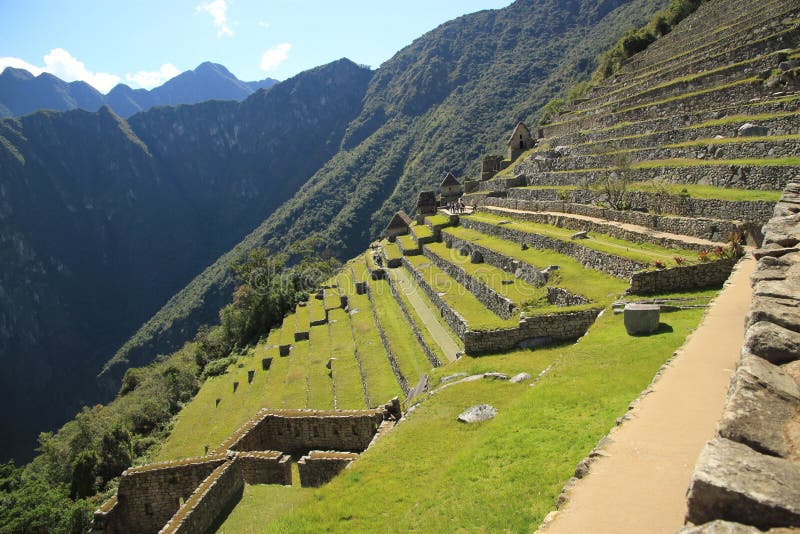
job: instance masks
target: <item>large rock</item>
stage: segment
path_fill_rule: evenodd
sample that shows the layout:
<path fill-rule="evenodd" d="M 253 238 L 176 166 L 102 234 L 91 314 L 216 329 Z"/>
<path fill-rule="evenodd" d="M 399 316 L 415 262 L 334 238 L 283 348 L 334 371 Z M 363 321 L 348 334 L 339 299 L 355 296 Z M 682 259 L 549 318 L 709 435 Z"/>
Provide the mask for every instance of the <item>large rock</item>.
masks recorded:
<path fill-rule="evenodd" d="M 653 333 L 658 329 L 660 317 L 660 306 L 657 304 L 650 304 L 630 303 L 625 306 L 624 311 L 624 325 L 629 335 L 636 335 Z"/>
<path fill-rule="evenodd" d="M 756 125 L 748 122 L 740 126 L 737 131 L 739 136 L 745 137 L 748 136 L 764 136 L 768 135 L 768 128 L 761 126 Z"/>
<path fill-rule="evenodd" d="M 745 335 L 744 346 L 753 354 L 774 364 L 779 365 L 797 360 L 800 356 L 800 333 L 785 328 L 770 322 L 759 321 L 749 327 Z"/>
<path fill-rule="evenodd" d="M 752 301 L 751 308 L 748 314 L 747 325 L 762 321 L 772 322 L 792 331 L 800 332 L 800 307 L 797 300 L 791 299 L 784 299 L 755 295 Z"/>
<path fill-rule="evenodd" d="M 701 453 L 691 479 L 687 502 L 687 520 L 697 525 L 720 519 L 751 525 L 763 529 L 773 527 L 800 526 L 800 466 L 787 460 L 759 454 L 748 447 L 723 438 L 716 438 L 707 444 Z"/>
<path fill-rule="evenodd" d="M 513 376 L 509 381 L 511 383 L 520 383 L 531 379 L 532 377 L 529 373 L 523 372 Z"/>
<path fill-rule="evenodd" d="M 474 423 L 481 422 L 492 419 L 497 415 L 497 411 L 493 406 L 486 404 L 480 404 L 467 409 L 458 416 L 458 421 L 465 423 Z"/>
<path fill-rule="evenodd" d="M 757 451 L 786 458 L 793 453 L 793 445 L 787 435 L 786 431 L 800 407 L 800 389 L 794 379 L 780 368 L 752 355 L 745 354 L 732 379 L 723 413 L 718 425 L 718 434 L 722 437 L 748 445 Z"/>
<path fill-rule="evenodd" d="M 759 260 L 756 270 L 751 276 L 751 280 L 755 283 L 760 281 L 775 280 L 784 280 L 788 278 L 800 278 L 800 254 L 787 254 L 780 257 L 764 256 Z"/>
<path fill-rule="evenodd" d="M 783 247 L 792 247 L 800 242 L 800 235 L 797 230 L 800 226 L 800 214 L 792 214 L 787 216 L 777 217 L 773 217 L 763 228 L 764 237 L 763 244 L 770 244 L 774 243 Z"/>
<path fill-rule="evenodd" d="M 679 534 L 761 534 L 762 531 L 754 527 L 726 521 L 717 520 L 701 525 L 686 527 L 679 532 Z"/>

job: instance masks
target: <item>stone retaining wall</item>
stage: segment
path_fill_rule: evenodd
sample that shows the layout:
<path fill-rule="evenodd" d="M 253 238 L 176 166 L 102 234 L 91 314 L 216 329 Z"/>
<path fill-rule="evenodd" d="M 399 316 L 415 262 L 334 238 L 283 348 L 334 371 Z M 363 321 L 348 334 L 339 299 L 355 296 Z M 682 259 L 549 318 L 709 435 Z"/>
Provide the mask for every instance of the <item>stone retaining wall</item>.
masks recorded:
<path fill-rule="evenodd" d="M 400 296 L 392 278 L 387 276 L 387 281 L 393 296 L 406 318 L 417 340 L 423 348 L 429 361 L 433 367 L 437 367 L 441 366 L 441 363 L 425 340 L 410 313 L 403 300 Z"/>
<path fill-rule="evenodd" d="M 442 235 L 443 241 L 448 248 L 454 248 L 459 249 L 464 247 L 468 247 L 472 250 L 478 251 L 483 256 L 484 262 L 516 276 L 521 279 L 530 284 L 538 287 L 544 285 L 546 281 L 545 277 L 536 266 L 513 259 L 482 246 L 476 243 L 460 239 L 445 231 Z"/>
<path fill-rule="evenodd" d="M 406 378 L 402 373 L 397 362 L 397 360 L 378 317 L 378 314 L 371 290 L 368 295 L 371 308 L 371 312 L 383 346 L 385 350 L 391 367 L 398 383 L 405 396 L 409 393 L 410 387 Z M 404 265 L 408 262 L 403 256 L 402 261 Z M 388 280 L 388 275 L 383 279 Z"/>
<path fill-rule="evenodd" d="M 441 316 L 459 338 L 463 340 L 465 332 L 467 331 L 467 324 L 463 317 L 456 311 L 449 306 L 428 283 L 420 273 L 409 263 L 407 259 L 403 258 L 403 265 L 409 271 L 418 287 L 422 288 L 433 304 L 439 309 Z"/>
<path fill-rule="evenodd" d="M 302 457 L 298 462 L 298 467 L 301 486 L 306 487 L 318 487 L 327 483 L 353 462 L 357 458 L 357 454 L 326 451 L 312 451 L 307 455 Z"/>
<path fill-rule="evenodd" d="M 252 452 L 241 452 L 237 454 L 237 462 L 241 470 L 244 481 L 248 484 L 268 484 L 291 485 L 292 481 L 291 461 L 291 457 L 280 452 L 274 451 L 256 451 Z"/>
<path fill-rule="evenodd" d="M 159 533 L 164 534 L 193 534 L 209 532 L 223 512 L 232 509 L 241 498 L 244 486 L 244 480 L 236 460 L 231 460 L 220 466 L 206 479 L 200 485 L 182 507 L 169 521 Z"/>
<path fill-rule="evenodd" d="M 753 254 L 759 262 L 752 277 L 753 300 L 747 317 L 745 339 L 738 365 L 732 377 L 724 410 L 717 428 L 717 436 L 705 446 L 696 464 L 690 483 L 687 501 L 687 522 L 702 526 L 690 532 L 714 532 L 714 522 L 721 520 L 745 524 L 764 530 L 776 527 L 800 527 L 800 417 L 800 298 L 800 184 L 789 184 L 775 210 L 774 216 L 764 227 L 764 247 Z M 747 531 L 743 525 L 728 525 L 729 532 Z"/>
<path fill-rule="evenodd" d="M 465 288 L 471 293 L 489 310 L 504 319 L 509 319 L 518 312 L 517 308 L 512 301 L 498 293 L 482 281 L 472 276 L 459 266 L 448 261 L 426 248 L 423 251 L 423 255 L 432 261 L 430 262 L 444 272 Z"/>
<path fill-rule="evenodd" d="M 537 249 L 547 249 L 573 257 L 585 267 L 600 270 L 618 278 L 628 278 L 635 272 L 647 268 L 647 264 L 623 258 L 588 248 L 576 243 L 564 241 L 537 234 L 512 229 L 502 225 L 495 225 L 467 218 L 462 218 L 461 226 L 517 243 L 524 243 Z"/>
<path fill-rule="evenodd" d="M 738 259 L 725 259 L 692 265 L 645 271 L 635 273 L 631 276 L 630 285 L 626 292 L 630 294 L 643 295 L 719 287 L 727 280 L 734 266 Z"/>
<path fill-rule="evenodd" d="M 329 412 L 310 410 L 264 410 L 252 421 L 246 425 L 246 430 L 226 445 L 227 449 L 238 451 L 266 451 L 275 450 L 293 454 L 315 449 L 353 451 L 364 451 L 369 444 L 383 418 L 383 409 L 370 410 L 334 411 Z"/>
<path fill-rule="evenodd" d="M 490 207 L 482 207 L 481 210 L 498 215 L 531 222 L 540 223 L 580 231 L 594 232 L 604 234 L 634 243 L 639 242 L 645 242 L 668 248 L 680 248 L 688 250 L 700 251 L 710 247 L 706 244 L 700 244 L 663 236 L 631 231 L 612 223 L 599 223 L 588 220 L 569 217 L 569 214 L 557 215 L 532 211 L 521 213 L 509 213 L 502 210 L 497 210 Z"/>

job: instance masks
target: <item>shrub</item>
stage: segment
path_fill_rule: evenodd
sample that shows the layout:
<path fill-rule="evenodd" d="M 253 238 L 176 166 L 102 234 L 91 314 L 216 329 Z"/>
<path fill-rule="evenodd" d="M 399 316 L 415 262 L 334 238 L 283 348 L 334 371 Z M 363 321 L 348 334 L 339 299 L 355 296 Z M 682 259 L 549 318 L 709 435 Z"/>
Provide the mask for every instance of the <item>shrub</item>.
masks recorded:
<path fill-rule="evenodd" d="M 206 378 L 214 376 L 218 376 L 224 374 L 229 366 L 236 361 L 236 356 L 231 356 L 229 357 L 223 358 L 209 362 L 206 366 L 203 373 L 203 377 Z"/>
<path fill-rule="evenodd" d="M 667 266 L 666 265 L 663 261 L 659 260 L 655 260 L 653 263 L 654 267 L 658 269 L 663 269 Z"/>
<path fill-rule="evenodd" d="M 709 261 L 709 251 L 707 250 L 701 250 L 698 255 L 700 261 L 704 263 Z"/>
<path fill-rule="evenodd" d="M 681 265 L 685 262 L 685 258 L 677 256 L 675 258 L 674 256 L 674 261 L 675 261 L 677 265 Z"/>

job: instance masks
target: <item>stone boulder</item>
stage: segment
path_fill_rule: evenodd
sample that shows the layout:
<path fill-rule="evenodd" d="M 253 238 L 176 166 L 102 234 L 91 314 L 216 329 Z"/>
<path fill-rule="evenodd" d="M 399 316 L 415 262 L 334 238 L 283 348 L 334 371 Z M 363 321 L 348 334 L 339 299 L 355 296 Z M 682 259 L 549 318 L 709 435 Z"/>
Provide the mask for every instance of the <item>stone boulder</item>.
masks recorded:
<path fill-rule="evenodd" d="M 755 295 L 752 301 L 751 307 L 747 317 L 747 322 L 748 326 L 757 322 L 762 321 L 770 322 L 796 332 L 800 332 L 800 306 L 798 306 L 798 301 L 793 298 L 787 298 L 787 299 Z"/>
<path fill-rule="evenodd" d="M 497 411 L 493 406 L 486 404 L 480 404 L 467 409 L 459 415 L 457 421 L 465 423 L 476 423 L 486 421 L 492 419 L 497 415 Z"/>
<path fill-rule="evenodd" d="M 753 354 L 774 364 L 779 365 L 797 360 L 800 356 L 800 333 L 796 332 L 766 321 L 760 321 L 751 325 L 745 335 L 744 346 Z"/>
<path fill-rule="evenodd" d="M 533 377 L 528 373 L 524 372 L 513 376 L 509 381 L 511 383 L 520 383 L 531 379 Z"/>
<path fill-rule="evenodd" d="M 484 379 L 503 380 L 507 380 L 509 379 L 508 375 L 497 372 L 490 372 L 482 374 Z"/>
<path fill-rule="evenodd" d="M 737 130 L 738 135 L 742 137 L 753 136 L 764 136 L 768 135 L 769 130 L 765 127 L 756 125 L 748 122 L 740 126 Z"/>
<path fill-rule="evenodd" d="M 759 454 L 748 447 L 723 438 L 717 438 L 707 443 L 700 455 L 690 482 L 687 504 L 687 521 L 698 525 L 720 519 L 742 523 L 762 529 L 773 527 L 791 527 L 800 526 L 800 466 L 784 459 Z"/>
<path fill-rule="evenodd" d="M 571 239 L 573 240 L 584 239 L 588 239 L 588 231 L 581 231 L 571 235 Z"/>
<path fill-rule="evenodd" d="M 732 378 L 725 407 L 718 425 L 718 433 L 721 437 L 745 444 L 763 453 L 786 458 L 793 452 L 793 446 L 787 435 L 787 429 L 793 425 L 793 418 L 800 407 L 800 388 L 791 376 L 780 368 L 750 354 L 745 354 Z"/>
<path fill-rule="evenodd" d="M 660 306 L 655 304 L 628 303 L 624 309 L 624 323 L 626 330 L 629 335 L 634 335 L 649 334 L 658 330 L 660 318 Z"/>

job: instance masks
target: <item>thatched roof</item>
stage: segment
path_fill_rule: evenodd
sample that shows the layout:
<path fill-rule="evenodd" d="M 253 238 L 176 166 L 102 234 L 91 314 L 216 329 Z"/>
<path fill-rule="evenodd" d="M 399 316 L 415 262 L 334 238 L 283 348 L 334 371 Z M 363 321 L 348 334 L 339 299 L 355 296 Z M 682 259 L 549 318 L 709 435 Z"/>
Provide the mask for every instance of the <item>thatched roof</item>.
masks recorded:
<path fill-rule="evenodd" d="M 451 172 L 447 172 L 444 177 L 439 187 L 454 186 L 460 186 L 461 184 L 455 176 Z"/>
<path fill-rule="evenodd" d="M 514 129 L 511 134 L 506 144 L 511 144 L 518 136 L 521 133 L 527 134 L 527 136 L 531 136 L 530 131 L 526 125 L 523 122 L 519 122 Z"/>
<path fill-rule="evenodd" d="M 402 210 L 400 210 L 393 216 L 387 227 L 387 230 L 397 228 L 405 228 L 409 227 L 412 223 L 412 221 L 408 215 Z"/>
<path fill-rule="evenodd" d="M 419 193 L 417 206 L 425 206 L 436 205 L 437 203 L 436 195 L 435 191 L 423 191 Z"/>

